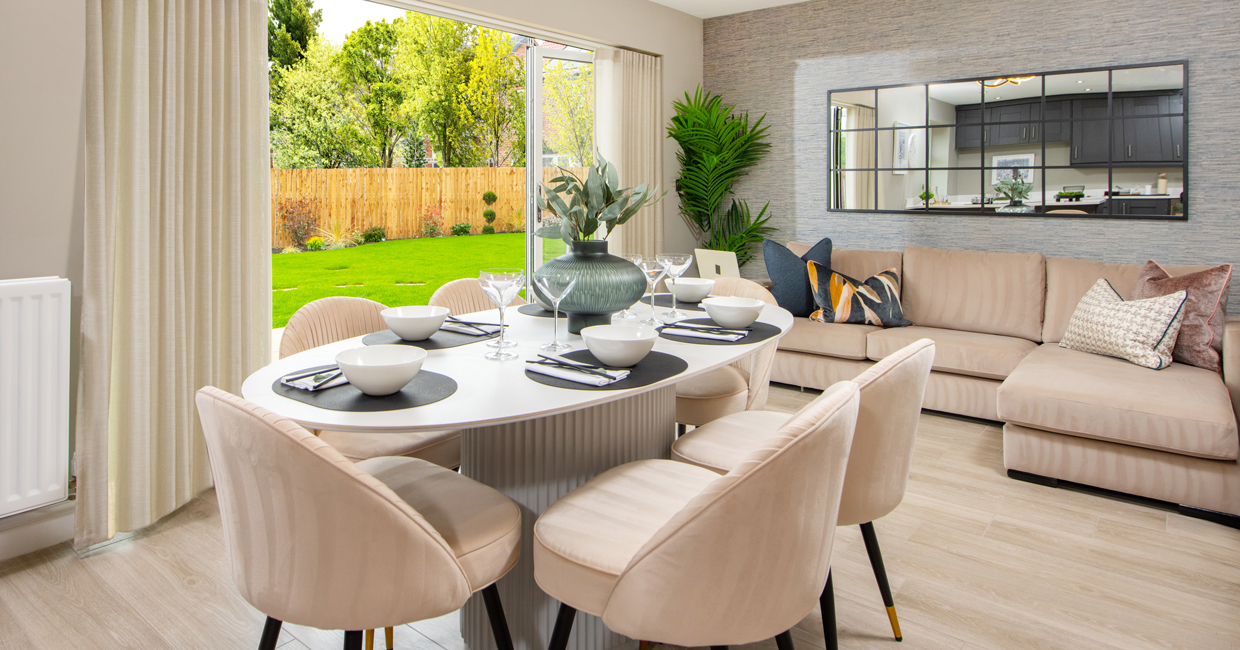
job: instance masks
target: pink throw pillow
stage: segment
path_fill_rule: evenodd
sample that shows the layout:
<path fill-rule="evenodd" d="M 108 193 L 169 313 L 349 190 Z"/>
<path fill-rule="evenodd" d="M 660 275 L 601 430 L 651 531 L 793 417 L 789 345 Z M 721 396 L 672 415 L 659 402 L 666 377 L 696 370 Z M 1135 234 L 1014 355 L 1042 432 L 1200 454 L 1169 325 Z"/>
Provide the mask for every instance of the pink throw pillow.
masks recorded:
<path fill-rule="evenodd" d="M 1182 324 L 1173 352 L 1173 360 L 1218 372 L 1222 370 L 1221 356 L 1226 304 L 1233 265 L 1227 264 L 1197 272 L 1173 277 L 1159 264 L 1151 260 L 1146 263 L 1131 294 L 1134 300 L 1163 296 L 1182 290 L 1188 291 Z"/>

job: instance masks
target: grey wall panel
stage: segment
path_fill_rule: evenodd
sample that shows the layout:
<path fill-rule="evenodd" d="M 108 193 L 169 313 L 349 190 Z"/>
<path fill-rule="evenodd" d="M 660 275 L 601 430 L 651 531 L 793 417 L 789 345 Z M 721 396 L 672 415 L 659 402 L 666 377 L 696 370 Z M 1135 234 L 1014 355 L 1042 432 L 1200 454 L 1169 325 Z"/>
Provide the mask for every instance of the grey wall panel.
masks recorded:
<path fill-rule="evenodd" d="M 1015 8 L 1008 4 L 975 0 L 866 1 L 816 0 L 704 21 L 704 80 L 707 88 L 756 116 L 766 112 L 774 145 L 769 158 L 738 186 L 738 195 L 759 206 L 769 199 L 778 240 L 814 241 L 829 235 L 840 248 L 898 249 L 911 244 L 996 251 L 1039 251 L 1046 254 L 1133 264 L 1151 258 L 1167 264 L 1240 262 L 1240 96 L 1233 81 L 1240 76 L 1240 4 L 1234 0 L 1104 2 L 1100 0 L 1052 1 Z M 1185 222 L 1148 222 L 1086 218 L 919 216 L 896 213 L 862 214 L 831 213 L 827 209 L 827 92 L 832 89 L 1175 60 L 1189 61 L 1189 219 Z M 764 277 L 763 263 L 756 261 L 743 269 L 746 276 Z M 1232 285 L 1232 305 L 1240 305 L 1240 281 Z"/>

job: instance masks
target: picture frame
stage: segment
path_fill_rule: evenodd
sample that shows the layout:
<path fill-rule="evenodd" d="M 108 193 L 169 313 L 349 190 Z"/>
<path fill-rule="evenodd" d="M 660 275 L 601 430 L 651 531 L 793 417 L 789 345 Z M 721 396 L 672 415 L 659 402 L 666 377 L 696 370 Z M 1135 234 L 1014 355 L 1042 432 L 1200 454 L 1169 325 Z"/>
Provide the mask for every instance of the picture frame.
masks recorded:
<path fill-rule="evenodd" d="M 992 184 L 1018 177 L 1029 183 L 1034 183 L 1034 168 L 1036 164 L 1036 154 L 1031 153 L 1027 154 L 997 154 L 992 157 Z"/>
<path fill-rule="evenodd" d="M 916 130 L 909 128 L 901 128 L 911 126 L 901 122 L 894 122 L 896 129 L 893 133 L 893 163 L 891 167 L 895 168 L 892 173 L 896 175 L 907 175 L 912 152 L 915 147 L 915 140 Z"/>

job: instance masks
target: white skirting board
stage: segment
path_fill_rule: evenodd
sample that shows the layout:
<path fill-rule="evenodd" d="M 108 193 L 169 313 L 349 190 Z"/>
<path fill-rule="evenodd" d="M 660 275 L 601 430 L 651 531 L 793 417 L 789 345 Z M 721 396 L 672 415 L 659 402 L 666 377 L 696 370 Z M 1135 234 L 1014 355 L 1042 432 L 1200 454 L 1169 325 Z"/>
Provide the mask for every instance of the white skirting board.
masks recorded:
<path fill-rule="evenodd" d="M 74 539 L 75 501 L 64 501 L 58 503 L 0 519 L 0 562 L 24 555 Z"/>

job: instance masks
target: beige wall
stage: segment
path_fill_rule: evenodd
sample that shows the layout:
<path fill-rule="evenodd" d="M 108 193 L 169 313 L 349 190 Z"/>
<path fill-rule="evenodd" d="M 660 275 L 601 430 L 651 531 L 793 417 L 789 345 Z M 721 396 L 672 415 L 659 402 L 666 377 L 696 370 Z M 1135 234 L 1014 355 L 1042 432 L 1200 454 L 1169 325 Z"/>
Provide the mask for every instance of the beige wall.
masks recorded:
<path fill-rule="evenodd" d="M 76 351 L 79 327 L 84 181 L 83 81 L 85 60 L 85 4 L 80 0 L 47 0 L 43 2 L 0 2 L 0 84 L 4 96 L 0 101 L 0 231 L 4 237 L 0 259 L 0 279 L 46 276 L 65 276 L 73 282 L 72 340 Z"/>
<path fill-rule="evenodd" d="M 608 45 L 633 49 L 663 56 L 664 125 L 670 120 L 672 102 L 692 91 L 703 80 L 703 23 L 700 19 L 645 0 L 509 0 L 460 0 L 450 1 L 430 0 L 431 3 L 560 33 Z M 672 252 L 690 252 L 696 243 L 679 215 L 675 193 L 670 190 L 664 210 L 665 220 L 665 247 Z M 671 190 L 679 170 L 676 158 L 677 147 L 673 141 L 665 140 L 663 189 Z M 401 5 L 398 0 L 387 4 Z"/>

